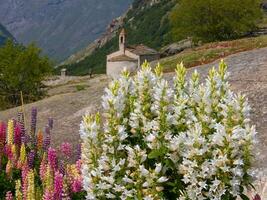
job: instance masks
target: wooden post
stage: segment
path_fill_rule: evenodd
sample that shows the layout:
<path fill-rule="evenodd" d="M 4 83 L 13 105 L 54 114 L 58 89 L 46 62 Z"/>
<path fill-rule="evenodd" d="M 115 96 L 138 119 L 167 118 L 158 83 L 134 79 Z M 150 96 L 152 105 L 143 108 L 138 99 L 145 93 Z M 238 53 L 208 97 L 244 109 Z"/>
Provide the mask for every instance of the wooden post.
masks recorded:
<path fill-rule="evenodd" d="M 21 111 L 23 115 L 24 119 L 25 129 L 26 127 L 26 119 L 24 105 L 23 93 L 24 92 L 20 91 L 21 101 Z"/>

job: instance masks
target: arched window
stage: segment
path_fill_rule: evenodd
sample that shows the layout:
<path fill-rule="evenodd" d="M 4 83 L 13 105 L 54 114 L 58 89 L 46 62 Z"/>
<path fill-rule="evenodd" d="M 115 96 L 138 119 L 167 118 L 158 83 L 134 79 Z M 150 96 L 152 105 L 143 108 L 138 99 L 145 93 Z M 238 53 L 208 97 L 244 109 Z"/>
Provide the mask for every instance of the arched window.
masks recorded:
<path fill-rule="evenodd" d="M 123 36 L 121 36 L 121 39 L 120 40 L 122 45 L 124 38 L 123 40 Z"/>

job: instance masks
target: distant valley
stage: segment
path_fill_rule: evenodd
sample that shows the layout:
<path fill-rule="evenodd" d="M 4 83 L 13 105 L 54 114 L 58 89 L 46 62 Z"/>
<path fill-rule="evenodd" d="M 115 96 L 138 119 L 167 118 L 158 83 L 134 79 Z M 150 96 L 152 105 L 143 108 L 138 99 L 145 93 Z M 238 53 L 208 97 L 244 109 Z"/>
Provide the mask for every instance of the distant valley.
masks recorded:
<path fill-rule="evenodd" d="M 107 25 L 112 19 L 117 17 L 126 11 L 132 2 L 132 0 L 51 0 L 44 0 L 40 1 L 32 0 L 6 0 L 4 1 L 0 1 L 0 21 L 14 36 L 18 41 L 27 44 L 34 41 L 42 48 L 45 54 L 46 54 L 56 61 L 61 61 L 72 54 L 87 46 L 91 42 L 100 36 L 104 32 Z"/>

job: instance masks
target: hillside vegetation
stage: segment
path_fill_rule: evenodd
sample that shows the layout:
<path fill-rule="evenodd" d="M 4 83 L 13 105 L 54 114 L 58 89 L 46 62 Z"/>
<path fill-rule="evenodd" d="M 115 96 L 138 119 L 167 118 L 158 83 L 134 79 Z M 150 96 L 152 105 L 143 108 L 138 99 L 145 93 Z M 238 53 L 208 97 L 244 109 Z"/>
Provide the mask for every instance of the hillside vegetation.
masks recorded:
<path fill-rule="evenodd" d="M 139 0 L 135 0 L 132 6 L 132 9 L 129 10 L 124 20 L 124 26 L 127 31 L 127 41 L 129 45 L 133 44 L 137 44 L 141 43 L 156 49 L 160 49 L 160 47 L 172 42 L 172 38 L 170 34 L 171 27 L 169 21 L 169 13 L 170 11 L 176 3 L 176 1 L 162 0 L 157 3 L 151 0 L 147 1 Z M 118 41 L 117 36 L 108 42 L 102 47 L 95 50 L 91 55 L 87 57 L 83 60 L 77 63 L 60 67 L 59 69 L 66 67 L 71 75 L 84 75 L 88 73 L 90 68 L 93 69 L 93 73 L 105 73 L 106 55 L 118 49 Z"/>
<path fill-rule="evenodd" d="M 260 20 L 261 16 L 260 4 L 259 1 L 252 2 L 246 1 L 242 8 L 234 5 L 229 0 L 224 0 L 224 7 L 220 10 L 221 3 L 212 6 L 211 14 L 207 17 L 207 12 L 197 12 L 198 7 L 202 8 L 206 1 L 200 1 L 192 6 L 186 1 L 172 1 L 168 0 L 154 1 L 135 0 L 132 5 L 124 17 L 123 27 L 127 29 L 127 41 L 129 45 L 136 44 L 144 44 L 158 50 L 167 45 L 192 36 L 196 44 L 198 41 L 207 42 L 235 39 L 242 37 L 247 33 L 257 29 L 257 26 L 261 27 L 266 25 L 266 15 L 264 20 Z M 118 49 L 118 39 L 117 35 L 104 45 L 96 49 L 87 57 L 72 64 L 65 65 L 58 68 L 58 72 L 62 68 L 67 68 L 70 75 L 84 75 L 91 71 L 96 74 L 101 73 L 105 73 L 106 61 L 106 55 Z M 192 57 L 198 60 L 212 60 L 222 56 L 206 54 L 204 55 L 198 54 Z M 227 55 L 241 51 L 242 47 L 238 46 L 235 50 L 231 50 L 224 53 Z M 185 53 L 180 56 L 187 62 L 193 58 L 186 56 L 192 56 Z M 250 14 L 250 16 L 239 10 L 247 7 Z M 224 10 L 231 9 L 231 15 L 223 15 Z M 213 30 L 212 35 L 215 37 L 210 37 L 206 33 Z M 184 7 L 188 10 L 184 13 Z M 227 34 L 229 33 L 236 33 L 235 35 Z M 192 66 L 191 62 L 186 66 Z M 195 33 L 203 34 L 197 36 Z M 201 26 L 194 26 L 199 23 Z M 197 61 L 197 65 L 202 63 Z M 237 16 L 238 21 L 234 20 Z M 223 21 L 218 24 L 217 21 Z M 212 58 L 206 59 L 207 56 Z M 220 49 L 219 54 L 222 53 Z M 247 19 L 249 16 L 250 20 Z"/>
<path fill-rule="evenodd" d="M 42 82 L 45 78 L 52 70 L 52 65 L 48 58 L 43 56 L 40 49 L 33 44 L 31 44 L 26 47 L 8 40 L 4 46 L 0 48 L 0 109 L 4 109 L 15 106 L 19 105 L 21 102 L 21 92 L 23 93 L 25 102 L 26 103 L 40 99 L 44 94 L 43 84 Z"/>
<path fill-rule="evenodd" d="M 245 38 L 236 40 L 219 42 L 208 43 L 200 47 L 189 49 L 176 55 L 164 58 L 158 61 L 164 66 L 164 72 L 172 72 L 175 70 L 177 63 L 183 62 L 188 68 L 209 63 L 210 63 L 220 58 L 223 58 L 229 55 L 241 52 L 260 48 L 267 47 L 267 36 L 258 36 L 260 37 Z M 155 66 L 157 62 L 154 62 Z"/>

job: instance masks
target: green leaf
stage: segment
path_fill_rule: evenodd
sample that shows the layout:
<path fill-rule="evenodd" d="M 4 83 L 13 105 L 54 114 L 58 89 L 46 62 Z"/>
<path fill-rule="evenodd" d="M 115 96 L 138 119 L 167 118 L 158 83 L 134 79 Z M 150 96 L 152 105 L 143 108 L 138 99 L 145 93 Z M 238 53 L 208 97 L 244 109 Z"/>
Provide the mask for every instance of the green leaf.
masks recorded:
<path fill-rule="evenodd" d="M 148 154 L 148 158 L 150 159 L 154 159 L 162 156 L 166 154 L 167 153 L 167 149 L 165 147 L 161 147 L 163 148 L 153 150 Z"/>

